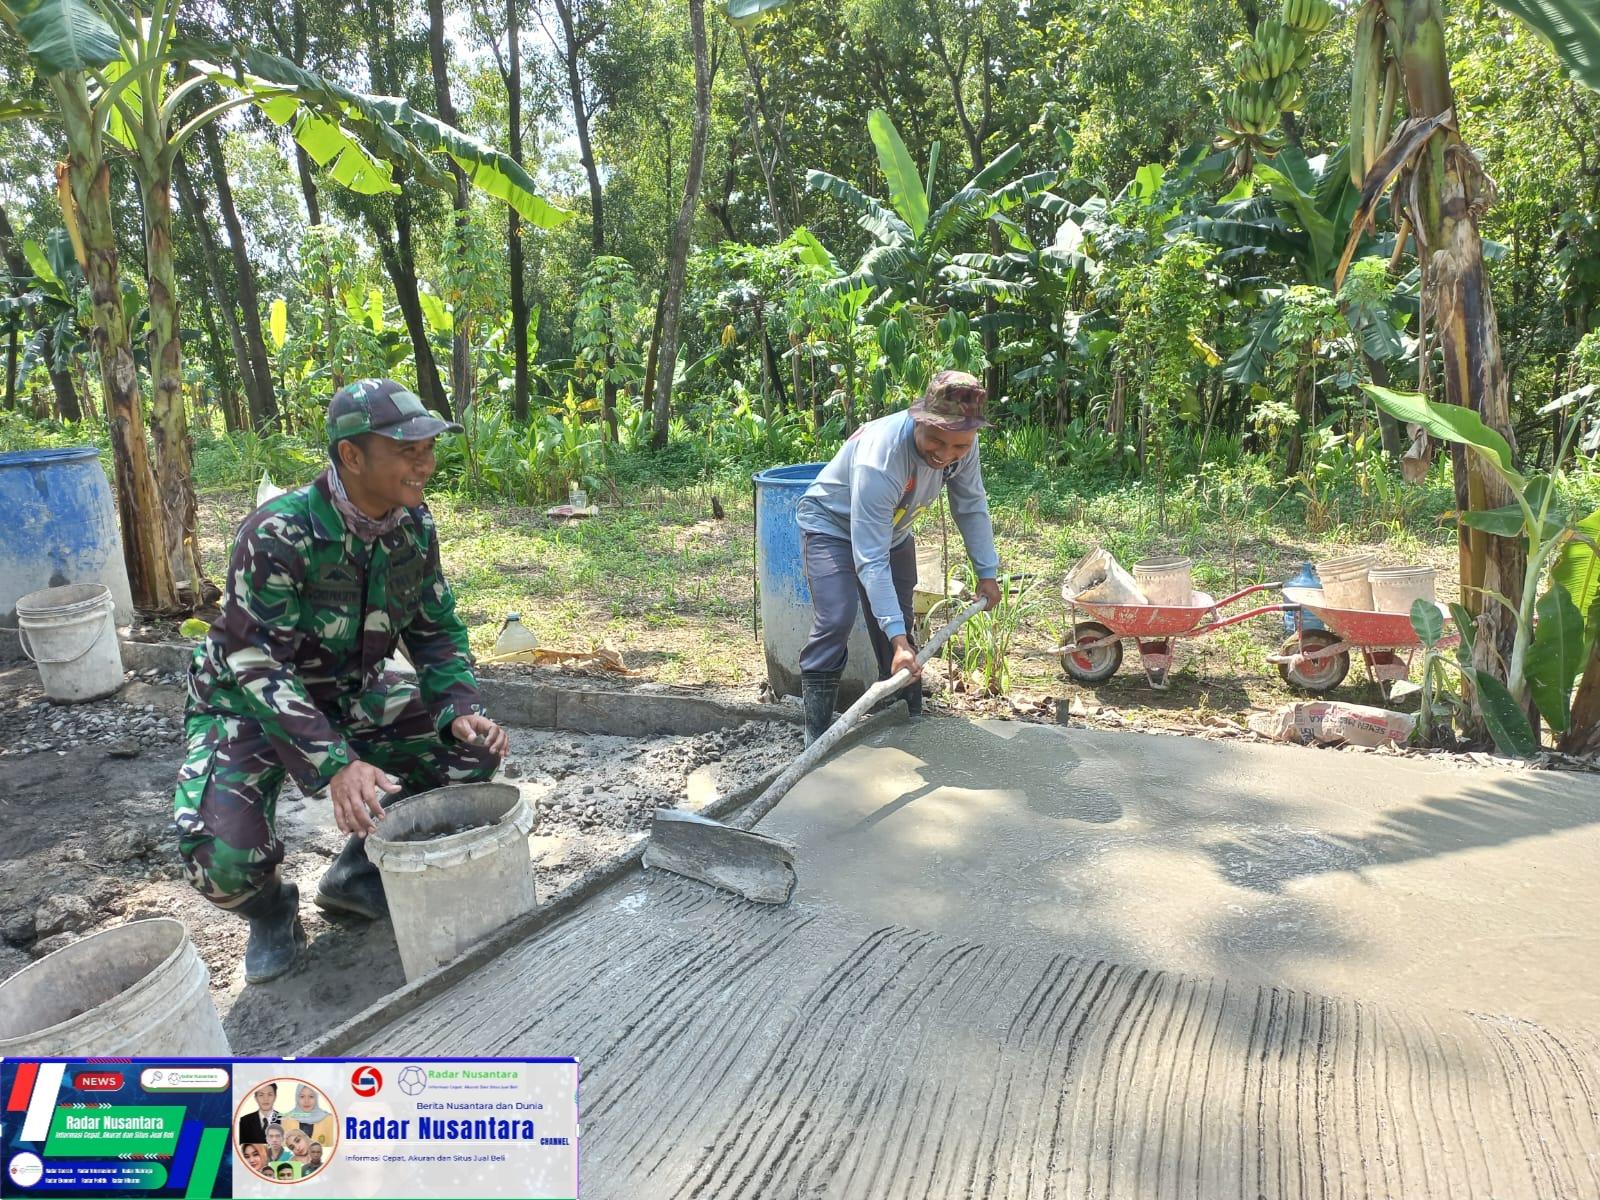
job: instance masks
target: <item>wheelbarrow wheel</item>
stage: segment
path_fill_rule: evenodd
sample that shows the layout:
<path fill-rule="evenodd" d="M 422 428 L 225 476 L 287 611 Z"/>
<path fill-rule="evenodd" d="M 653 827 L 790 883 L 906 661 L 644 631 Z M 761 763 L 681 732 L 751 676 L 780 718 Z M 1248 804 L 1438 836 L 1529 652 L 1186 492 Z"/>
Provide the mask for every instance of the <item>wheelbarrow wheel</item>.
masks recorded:
<path fill-rule="evenodd" d="M 1122 662 L 1123 652 L 1120 640 L 1115 640 L 1106 644 L 1088 649 L 1064 651 L 1059 656 L 1066 674 L 1079 683 L 1090 685 L 1100 684 L 1116 673 Z M 1112 630 L 1097 622 L 1081 622 L 1073 627 L 1073 644 L 1113 637 Z"/>
<path fill-rule="evenodd" d="M 1344 680 L 1350 668 L 1350 659 L 1348 651 L 1320 658 L 1278 663 L 1279 672 L 1284 681 L 1292 687 L 1315 693 L 1330 692 Z M 1335 644 L 1341 639 L 1329 630 L 1306 630 L 1302 635 L 1290 637 L 1283 645 L 1281 655 L 1288 656 L 1307 650 L 1318 650 Z"/>

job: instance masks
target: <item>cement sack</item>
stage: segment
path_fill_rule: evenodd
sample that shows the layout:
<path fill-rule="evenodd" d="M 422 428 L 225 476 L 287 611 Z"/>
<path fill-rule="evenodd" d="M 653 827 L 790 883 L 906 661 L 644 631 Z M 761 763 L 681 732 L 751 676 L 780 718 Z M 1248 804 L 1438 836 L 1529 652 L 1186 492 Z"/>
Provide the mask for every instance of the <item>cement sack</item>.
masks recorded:
<path fill-rule="evenodd" d="M 1252 715 L 1248 723 L 1254 732 L 1275 740 L 1306 745 L 1345 745 L 1369 747 L 1406 742 L 1417 720 L 1414 715 L 1379 708 L 1332 701 L 1315 701 L 1285 705 L 1272 712 Z"/>
<path fill-rule="evenodd" d="M 1069 572 L 1062 590 L 1063 599 L 1069 603 L 1080 601 L 1090 603 L 1146 605 L 1148 600 L 1131 575 L 1103 548 L 1097 547 L 1076 564 Z"/>

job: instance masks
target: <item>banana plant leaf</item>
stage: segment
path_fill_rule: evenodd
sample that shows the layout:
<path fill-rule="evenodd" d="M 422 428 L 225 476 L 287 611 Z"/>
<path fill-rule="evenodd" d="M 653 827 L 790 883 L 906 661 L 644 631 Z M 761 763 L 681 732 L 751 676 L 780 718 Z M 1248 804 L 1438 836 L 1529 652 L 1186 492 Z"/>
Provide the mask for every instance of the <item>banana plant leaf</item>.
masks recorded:
<path fill-rule="evenodd" d="M 17 28 L 26 50 L 42 73 L 46 74 L 102 68 L 122 57 L 121 46 L 115 30 L 95 8 L 84 0 L 43 0 L 21 15 Z"/>
<path fill-rule="evenodd" d="M 1457 405 L 1435 405 L 1421 395 L 1397 392 L 1371 384 L 1361 384 L 1363 389 L 1379 407 L 1401 421 L 1422 425 L 1432 436 L 1476 449 L 1489 458 L 1510 485 L 1521 491 L 1528 482 L 1515 470 L 1509 445 L 1501 435 L 1485 426 L 1477 413 Z"/>
<path fill-rule="evenodd" d="M 790 0 L 727 0 L 725 12 L 729 20 L 737 26 L 744 26 L 755 22 L 768 12 L 784 6 Z"/>
<path fill-rule="evenodd" d="M 1490 735 L 1497 749 L 1508 757 L 1528 758 L 1538 750 L 1538 740 L 1524 712 L 1518 705 L 1503 682 L 1490 673 L 1464 668 L 1464 673 L 1469 672 L 1478 692 L 1479 707 Z"/>
<path fill-rule="evenodd" d="M 928 223 L 929 209 L 928 198 L 914 162 L 890 117 L 883 110 L 874 108 L 868 115 L 868 129 L 887 183 L 891 203 L 910 228 L 914 237 L 920 238 Z"/>
<path fill-rule="evenodd" d="M 1551 569 L 1551 583 L 1566 591 L 1578 611 L 1587 615 L 1586 636 L 1591 642 L 1600 636 L 1600 553 L 1596 553 L 1595 544 L 1600 544 L 1600 509 L 1575 525 L 1575 529 L 1581 536 L 1566 542 Z"/>
<path fill-rule="evenodd" d="M 1550 46 L 1574 79 L 1592 89 L 1600 91 L 1600 7 L 1591 0 L 1495 0 L 1499 6 L 1523 20 Z"/>
<path fill-rule="evenodd" d="M 1537 619 L 1534 638 L 1526 656 L 1525 672 L 1536 707 L 1554 733 L 1564 732 L 1570 724 L 1570 701 L 1573 685 L 1587 658 L 1583 616 L 1566 590 L 1557 584 L 1539 598 L 1536 607 Z"/>

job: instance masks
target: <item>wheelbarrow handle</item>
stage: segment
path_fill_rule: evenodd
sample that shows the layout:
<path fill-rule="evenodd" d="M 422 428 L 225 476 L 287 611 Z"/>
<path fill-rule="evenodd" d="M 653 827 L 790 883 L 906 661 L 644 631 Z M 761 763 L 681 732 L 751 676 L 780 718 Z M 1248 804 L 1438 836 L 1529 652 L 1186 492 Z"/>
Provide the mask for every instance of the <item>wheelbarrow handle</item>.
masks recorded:
<path fill-rule="evenodd" d="M 880 681 L 867 689 L 860 698 L 790 764 L 738 818 L 730 823 L 737 829 L 749 830 L 778 804 L 799 779 L 821 760 L 858 720 L 883 698 L 901 690 L 912 678 L 910 669 L 903 668 L 887 679 Z M 987 599 L 978 599 L 971 603 L 932 636 L 915 658 L 919 668 L 925 665 L 954 633 L 972 617 L 987 608 Z"/>
<path fill-rule="evenodd" d="M 1220 608 L 1244 597 L 1260 591 L 1281 589 L 1284 584 L 1280 581 L 1256 584 L 1234 593 L 1216 602 L 1212 608 Z"/>

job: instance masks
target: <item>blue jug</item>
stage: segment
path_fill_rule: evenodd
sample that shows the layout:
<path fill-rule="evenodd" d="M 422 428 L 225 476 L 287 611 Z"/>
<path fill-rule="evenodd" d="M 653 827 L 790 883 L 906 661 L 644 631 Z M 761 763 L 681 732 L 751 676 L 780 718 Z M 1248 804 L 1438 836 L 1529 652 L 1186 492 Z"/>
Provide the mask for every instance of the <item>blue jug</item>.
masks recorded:
<path fill-rule="evenodd" d="M 1310 562 L 1303 562 L 1298 573 L 1285 583 L 1285 587 L 1320 588 L 1320 579 Z M 1296 627 L 1296 612 L 1287 611 L 1282 614 L 1286 634 L 1294 635 Z M 1316 617 L 1307 612 L 1302 615 L 1303 628 L 1308 629 L 1324 629 L 1325 625 Z"/>

